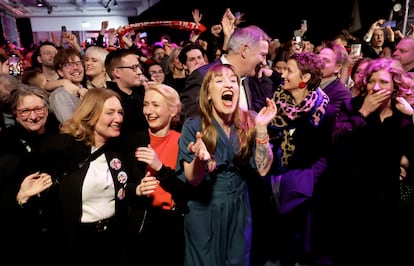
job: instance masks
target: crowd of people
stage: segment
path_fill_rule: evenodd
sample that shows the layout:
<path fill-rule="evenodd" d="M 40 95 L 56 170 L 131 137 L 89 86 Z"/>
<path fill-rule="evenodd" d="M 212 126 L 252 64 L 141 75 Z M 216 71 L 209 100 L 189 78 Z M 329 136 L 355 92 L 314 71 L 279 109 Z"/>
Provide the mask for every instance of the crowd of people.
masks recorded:
<path fill-rule="evenodd" d="M 318 45 L 306 38 L 307 27 L 300 28 L 300 37 L 282 42 L 272 38 L 257 25 L 248 25 L 241 14 L 234 15 L 228 8 L 219 22 L 204 32 L 193 31 L 187 39 L 174 42 L 167 33 L 152 45 L 142 41 L 139 29 L 117 37 L 116 29 L 108 29 L 108 21 L 103 21 L 96 42 L 84 48 L 71 32 L 63 32 L 62 40 L 45 40 L 24 55 L 9 43 L 0 54 L 0 214 L 4 225 L 0 229 L 5 261 L 18 258 L 21 263 L 85 263 L 121 265 L 169 265 L 173 266 L 218 265 L 287 266 L 414 265 L 411 251 L 414 247 L 414 88 L 414 34 L 404 36 L 389 26 L 383 27 L 384 19 L 374 21 L 365 36 L 354 36 L 346 30 Z M 8 53 L 25 58 L 22 75 L 9 74 Z M 202 15 L 196 9 L 192 13 L 195 24 L 200 24 Z M 103 41 L 105 33 L 109 36 L 108 44 Z"/>

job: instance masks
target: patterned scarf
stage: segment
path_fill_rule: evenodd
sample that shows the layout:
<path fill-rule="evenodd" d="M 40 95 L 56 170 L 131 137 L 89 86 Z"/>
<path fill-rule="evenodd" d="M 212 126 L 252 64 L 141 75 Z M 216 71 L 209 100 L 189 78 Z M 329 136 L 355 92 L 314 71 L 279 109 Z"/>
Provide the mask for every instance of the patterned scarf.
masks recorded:
<path fill-rule="evenodd" d="M 318 88 L 310 92 L 306 97 L 299 105 L 295 105 L 292 96 L 279 87 L 275 92 L 273 98 L 276 104 L 277 110 L 277 115 L 271 123 L 272 127 L 277 128 L 281 135 L 280 136 L 282 140 L 281 144 L 278 149 L 277 156 L 279 159 L 279 166 L 282 170 L 287 166 L 290 158 L 293 155 L 295 148 L 293 141 L 293 135 L 295 128 L 293 122 L 298 118 L 306 116 L 309 117 L 309 121 L 314 128 L 318 127 L 325 113 L 327 105 L 329 101 L 329 97 L 324 93 L 322 89 Z"/>

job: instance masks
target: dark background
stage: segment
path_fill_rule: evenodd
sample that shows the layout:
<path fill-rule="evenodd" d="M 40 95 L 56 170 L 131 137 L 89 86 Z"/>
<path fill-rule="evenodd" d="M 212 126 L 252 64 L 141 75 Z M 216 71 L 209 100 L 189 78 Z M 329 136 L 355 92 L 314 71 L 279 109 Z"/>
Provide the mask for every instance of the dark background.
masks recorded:
<path fill-rule="evenodd" d="M 208 28 L 213 25 L 219 23 L 224 12 L 227 7 L 231 8 L 233 13 L 237 11 L 245 14 L 245 22 L 239 26 L 254 24 L 260 27 L 268 33 L 271 38 L 278 38 L 283 41 L 293 38 L 293 31 L 299 29 L 301 20 L 306 19 L 308 24 L 308 37 L 312 42 L 317 43 L 323 40 L 329 39 L 340 33 L 342 29 L 348 29 L 350 22 L 354 0 L 341 0 L 322 1 L 318 0 L 308 1 L 295 1 L 289 0 L 281 1 L 269 0 L 265 1 L 253 0 L 167 0 L 162 0 L 139 16 L 134 18 L 130 18 L 130 23 L 158 20 L 176 20 L 193 21 L 191 11 L 195 8 L 199 8 L 203 16 L 201 23 Z M 379 0 L 373 1 L 359 0 L 362 29 L 354 34 L 362 37 L 374 21 L 380 18 L 388 19 L 391 8 L 393 4 L 393 0 Z M 149 29 L 149 38 L 156 36 L 157 39 L 162 33 L 170 30 L 173 41 L 180 41 L 184 33 L 184 38 L 188 38 L 188 33 L 176 32 L 172 30 L 163 28 L 165 29 Z"/>
<path fill-rule="evenodd" d="M 201 23 L 209 29 L 212 25 L 220 23 L 221 18 L 226 8 L 230 8 L 233 13 L 238 12 L 244 13 L 245 22 L 239 25 L 243 26 L 254 24 L 260 27 L 268 33 L 271 38 L 278 38 L 283 42 L 293 37 L 293 32 L 300 28 L 301 20 L 307 19 L 308 29 L 307 37 L 315 44 L 319 44 L 323 40 L 331 39 L 342 31 L 340 30 L 349 28 L 354 0 L 323 0 L 303 1 L 287 0 L 283 1 L 275 0 L 162 0 L 138 16 L 129 18 L 129 23 L 160 20 L 172 20 L 193 21 L 191 12 L 195 8 L 199 8 L 203 16 Z M 393 2 L 399 0 L 377 0 L 373 1 L 359 0 L 360 13 L 362 28 L 354 34 L 358 37 L 362 37 L 374 21 L 380 18 L 388 19 Z M 174 42 L 179 42 L 188 38 L 190 32 L 163 27 L 147 29 L 149 44 L 159 40 L 160 36 L 165 33 L 169 34 Z M 30 18 L 16 19 L 19 32 L 24 33 L 20 35 L 22 46 L 29 47 L 33 41 L 31 34 Z"/>

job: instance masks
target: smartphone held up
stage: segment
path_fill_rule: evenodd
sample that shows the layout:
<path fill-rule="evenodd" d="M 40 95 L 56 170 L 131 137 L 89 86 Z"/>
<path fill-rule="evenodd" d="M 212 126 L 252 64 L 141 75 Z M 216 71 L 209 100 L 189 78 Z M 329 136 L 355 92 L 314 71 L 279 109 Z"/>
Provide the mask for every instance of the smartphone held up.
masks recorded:
<path fill-rule="evenodd" d="M 17 77 L 21 76 L 22 72 L 21 58 L 16 54 L 10 54 L 8 58 L 9 66 L 9 75 L 11 75 Z"/>

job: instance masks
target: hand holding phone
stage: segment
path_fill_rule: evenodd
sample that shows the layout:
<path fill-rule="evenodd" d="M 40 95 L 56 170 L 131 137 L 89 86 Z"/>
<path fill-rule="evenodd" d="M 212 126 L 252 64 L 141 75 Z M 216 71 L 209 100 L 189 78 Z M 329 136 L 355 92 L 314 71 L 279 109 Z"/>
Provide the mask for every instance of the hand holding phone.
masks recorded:
<path fill-rule="evenodd" d="M 381 28 L 387 28 L 385 27 L 390 26 L 391 28 L 395 28 L 396 26 L 396 21 L 386 21 L 382 24 Z"/>
<path fill-rule="evenodd" d="M 361 51 L 362 45 L 360 44 L 351 44 L 351 48 L 350 55 L 353 57 L 357 57 L 361 55 Z"/>
<path fill-rule="evenodd" d="M 16 54 L 10 54 L 8 59 L 9 65 L 9 74 L 16 77 L 21 75 L 21 61 L 20 57 Z"/>

